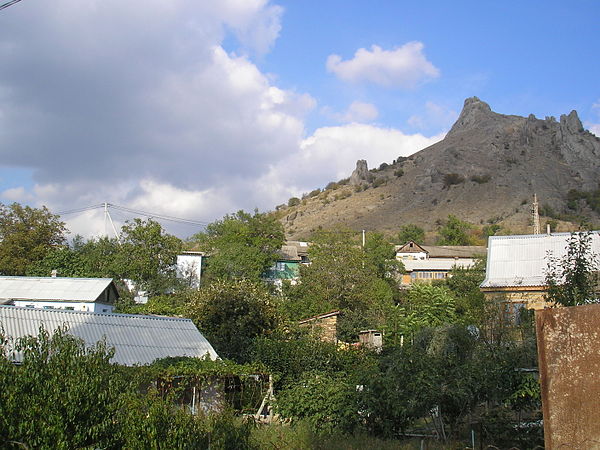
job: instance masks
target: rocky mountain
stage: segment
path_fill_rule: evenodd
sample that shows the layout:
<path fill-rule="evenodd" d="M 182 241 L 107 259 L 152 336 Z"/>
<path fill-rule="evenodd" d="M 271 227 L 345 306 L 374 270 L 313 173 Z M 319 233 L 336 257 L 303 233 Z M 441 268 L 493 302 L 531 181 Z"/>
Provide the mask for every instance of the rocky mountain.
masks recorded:
<path fill-rule="evenodd" d="M 466 100 L 459 118 L 443 140 L 406 158 L 401 157 L 391 163 L 369 170 L 365 160 L 360 160 L 350 178 L 330 185 L 322 192 L 314 191 L 294 207 L 281 206 L 275 213 L 281 218 L 289 238 L 306 239 L 314 230 L 342 224 L 356 230 L 366 229 L 395 233 L 402 224 L 413 223 L 431 231 L 450 214 L 475 224 L 497 223 L 513 232 L 530 233 L 530 214 L 533 195 L 537 194 L 543 214 L 565 220 L 559 224 L 565 229 L 584 216 L 596 222 L 600 217 L 585 199 L 585 194 L 598 190 L 600 178 L 600 139 L 584 129 L 576 111 L 561 116 L 559 122 L 553 117 L 539 119 L 532 115 L 527 118 L 493 112 L 487 103 L 473 97 Z"/>

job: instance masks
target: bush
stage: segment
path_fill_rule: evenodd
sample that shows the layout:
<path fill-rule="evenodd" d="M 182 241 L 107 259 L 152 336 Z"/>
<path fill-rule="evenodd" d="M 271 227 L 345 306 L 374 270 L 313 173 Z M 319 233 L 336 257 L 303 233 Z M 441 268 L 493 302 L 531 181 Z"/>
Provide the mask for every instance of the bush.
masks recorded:
<path fill-rule="evenodd" d="M 336 190 L 339 186 L 337 182 L 331 182 L 327 184 L 325 188 L 327 190 Z"/>
<path fill-rule="evenodd" d="M 401 168 L 394 171 L 394 176 L 398 177 L 398 178 L 403 176 L 404 174 L 403 168 L 402 170 Z"/>
<path fill-rule="evenodd" d="M 355 431 L 359 421 L 356 383 L 352 383 L 344 373 L 335 373 L 312 372 L 306 374 L 289 388 L 280 392 L 277 398 L 277 410 L 283 417 L 307 422 L 313 430 L 329 433 L 337 432 L 348 433 Z"/>
<path fill-rule="evenodd" d="M 382 162 L 378 169 L 380 171 L 381 171 L 389 167 L 389 164 L 384 162 L 383 164 Z"/>
<path fill-rule="evenodd" d="M 487 183 L 491 180 L 491 176 L 490 174 L 486 174 L 484 175 L 474 175 L 470 177 L 470 180 L 474 182 L 479 184 L 483 184 Z"/>
<path fill-rule="evenodd" d="M 300 199 L 296 197 L 293 197 L 289 199 L 287 204 L 289 208 L 290 207 L 291 207 L 299 205 L 301 202 L 301 200 Z"/>
<path fill-rule="evenodd" d="M 455 173 L 451 173 L 444 175 L 443 179 L 444 187 L 444 188 L 448 188 L 453 185 L 457 185 L 463 183 L 465 180 L 463 176 L 459 174 Z"/>
<path fill-rule="evenodd" d="M 321 189 L 317 189 L 311 191 L 308 195 L 310 198 L 318 196 L 321 192 Z"/>
<path fill-rule="evenodd" d="M 376 179 L 375 179 L 372 184 L 373 187 L 376 188 L 385 184 L 387 184 L 388 178 L 386 177 L 380 177 Z"/>

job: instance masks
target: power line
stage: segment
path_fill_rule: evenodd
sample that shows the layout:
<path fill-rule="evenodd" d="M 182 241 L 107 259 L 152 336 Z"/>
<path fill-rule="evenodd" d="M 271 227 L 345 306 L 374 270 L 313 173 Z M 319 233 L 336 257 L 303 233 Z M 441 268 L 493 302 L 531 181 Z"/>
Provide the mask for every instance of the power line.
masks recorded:
<path fill-rule="evenodd" d="M 163 214 L 139 210 L 123 206 L 107 203 L 107 207 L 120 211 L 131 214 L 154 219 L 158 219 L 178 223 L 203 227 L 207 226 L 208 222 L 190 219 L 187 219 Z M 96 209 L 105 208 L 105 203 L 82 207 L 58 212 L 57 214 L 62 216 L 65 215 L 76 214 Z"/>
<path fill-rule="evenodd" d="M 0 10 L 4 9 L 12 5 L 21 1 L 22 0 L 11 0 L 5 3 L 0 5 Z"/>

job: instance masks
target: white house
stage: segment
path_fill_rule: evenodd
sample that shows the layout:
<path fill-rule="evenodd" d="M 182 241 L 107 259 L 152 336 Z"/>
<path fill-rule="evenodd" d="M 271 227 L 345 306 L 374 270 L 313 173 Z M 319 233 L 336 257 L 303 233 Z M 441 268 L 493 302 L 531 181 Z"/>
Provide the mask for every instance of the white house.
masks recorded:
<path fill-rule="evenodd" d="M 488 242 L 486 277 L 480 287 L 485 296 L 489 300 L 504 304 L 507 311 L 511 312 L 517 311 L 524 307 L 531 309 L 543 309 L 546 305 L 545 301 L 547 288 L 546 278 L 549 266 L 553 259 L 564 257 L 567 253 L 568 244 L 571 237 L 571 233 L 553 233 L 549 234 L 497 236 L 490 236 Z M 591 253 L 600 256 L 600 232 L 594 230 L 590 235 Z"/>
<path fill-rule="evenodd" d="M 486 253 L 486 248 L 479 246 L 430 246 L 420 245 L 411 241 L 403 245 L 396 247 L 396 259 L 404 264 L 406 273 L 402 275 L 401 286 L 408 286 L 415 281 L 424 281 L 441 280 L 446 279 L 453 268 L 467 268 L 473 266 L 478 258 L 483 257 Z"/>
<path fill-rule="evenodd" d="M 202 274 L 202 263 L 205 256 L 204 252 L 192 251 L 186 251 L 181 254 L 177 255 L 177 274 L 178 278 L 185 280 L 191 288 L 199 288 Z"/>
<path fill-rule="evenodd" d="M 30 308 L 53 309 L 107 313 L 112 313 L 115 303 L 119 296 L 116 286 L 111 278 L 79 278 L 0 276 L 0 304 L 9 304 L 20 307 Z"/>

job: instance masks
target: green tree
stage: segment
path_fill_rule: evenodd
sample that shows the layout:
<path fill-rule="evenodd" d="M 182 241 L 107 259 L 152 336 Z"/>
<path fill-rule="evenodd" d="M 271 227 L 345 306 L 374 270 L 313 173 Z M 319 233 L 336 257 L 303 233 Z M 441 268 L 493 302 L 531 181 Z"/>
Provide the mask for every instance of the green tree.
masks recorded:
<path fill-rule="evenodd" d="M 410 241 L 420 244 L 423 244 L 425 237 L 425 233 L 424 229 L 416 225 L 412 224 L 408 224 L 401 227 L 397 237 L 399 243 L 404 244 Z"/>
<path fill-rule="evenodd" d="M 217 280 L 204 287 L 199 291 L 191 293 L 191 298 L 187 310 L 188 317 L 192 319 L 222 357 L 231 358 L 237 361 L 245 361 L 251 348 L 252 341 L 257 337 L 267 335 L 277 327 L 278 321 L 276 298 L 272 296 L 262 282 L 241 279 L 237 280 Z"/>
<path fill-rule="evenodd" d="M 598 302 L 598 272 L 600 268 L 599 255 L 594 253 L 592 249 L 593 234 L 589 232 L 571 233 L 566 249 L 567 253 L 563 258 L 551 258 L 549 262 L 546 280 L 548 287 L 547 298 L 549 302 L 564 306 L 571 306 Z"/>
<path fill-rule="evenodd" d="M 207 226 L 206 231 L 196 235 L 191 239 L 197 242 L 202 250 L 209 254 L 205 272 L 207 279 L 224 278 L 234 279 L 243 278 L 258 280 L 273 264 L 277 260 L 279 251 L 284 242 L 284 234 L 282 225 L 273 216 L 260 213 L 249 214 L 243 211 L 239 211 Z"/>
<path fill-rule="evenodd" d="M 404 267 L 402 263 L 396 259 L 396 254 L 394 245 L 387 241 L 382 233 L 373 232 L 375 233 L 367 233 L 364 250 L 365 254 L 366 264 L 374 268 L 377 276 L 382 279 L 389 279 L 395 281 L 400 273 L 404 273 Z"/>
<path fill-rule="evenodd" d="M 299 319 L 341 308 L 343 315 L 338 328 L 338 334 L 342 339 L 353 340 L 359 328 L 377 325 L 368 323 L 367 313 L 372 305 L 381 301 L 391 303 L 395 294 L 390 284 L 377 276 L 377 268 L 367 259 L 365 251 L 361 248 L 356 238 L 356 233 L 346 230 L 321 231 L 315 235 L 309 248 L 311 266 L 301 266 L 300 271 L 301 283 L 290 288 L 286 293 L 289 298 L 286 309 L 291 318 Z M 352 318 L 353 324 L 348 323 Z"/>
<path fill-rule="evenodd" d="M 135 218 L 133 222 L 126 222 L 121 229 L 121 241 L 116 254 L 114 269 L 122 279 L 131 279 L 135 284 L 137 289 L 145 291 L 151 295 L 162 294 L 172 289 L 176 284 L 176 270 L 177 254 L 182 250 L 183 242 L 175 236 L 166 233 L 159 223 L 151 219 L 146 221 Z"/>
<path fill-rule="evenodd" d="M 407 331 L 413 333 L 418 330 L 425 327 L 434 327 L 446 324 L 455 323 L 457 318 L 456 313 L 456 301 L 452 294 L 445 286 L 426 283 L 415 283 L 410 286 L 404 305 L 406 316 L 406 327 Z"/>
<path fill-rule="evenodd" d="M 445 225 L 438 231 L 439 237 L 437 241 L 438 245 L 449 245 L 451 246 L 472 245 L 472 239 L 468 232 L 473 229 L 472 225 L 459 219 L 453 215 L 449 215 Z"/>
<path fill-rule="evenodd" d="M 12 366 L 5 349 L 0 376 L 2 383 L 0 407 L 1 424 L 0 429 L 2 441 L 6 444 L 10 441 L 17 442 L 29 448 L 64 448 L 107 447 L 117 445 L 113 420 L 122 406 L 120 392 L 127 389 L 127 385 L 118 374 L 118 368 L 108 363 L 114 353 L 101 342 L 87 349 L 82 341 L 66 333 L 64 328 L 51 335 L 41 327 L 38 338 L 29 336 L 21 339 L 15 344 L 15 349 L 23 353 L 23 363 L 19 366 Z"/>
<path fill-rule="evenodd" d="M 52 249 L 61 245 L 65 242 L 66 229 L 64 223 L 60 221 L 59 216 L 52 214 L 45 206 L 39 209 L 21 205 L 16 202 L 8 206 L 0 204 L 0 272 L 4 275 L 25 275 L 28 266 L 35 262 L 42 260 Z"/>
<path fill-rule="evenodd" d="M 46 277 L 51 275 L 55 269 L 57 272 L 57 276 L 64 277 L 85 277 L 89 276 L 86 263 L 81 254 L 68 246 L 61 246 L 50 250 L 43 259 L 32 263 L 27 268 L 26 275 L 31 276 L 35 276 Z"/>
<path fill-rule="evenodd" d="M 456 312 L 461 322 L 467 324 L 481 324 L 485 317 L 485 308 L 486 302 L 483 293 L 480 289 L 480 285 L 484 281 L 485 275 L 486 258 L 477 260 L 473 266 L 468 268 L 454 267 L 445 281 L 445 285 L 448 287 L 456 301 Z"/>

